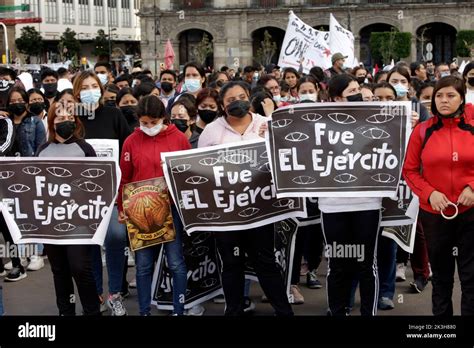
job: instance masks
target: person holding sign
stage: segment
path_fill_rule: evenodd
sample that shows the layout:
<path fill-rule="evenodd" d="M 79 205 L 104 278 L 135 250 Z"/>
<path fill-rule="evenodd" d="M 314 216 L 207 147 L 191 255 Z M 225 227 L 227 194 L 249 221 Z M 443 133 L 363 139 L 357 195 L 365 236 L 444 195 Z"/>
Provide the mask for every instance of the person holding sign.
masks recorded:
<path fill-rule="evenodd" d="M 321 223 L 326 245 L 325 253 L 329 260 L 328 265 L 327 290 L 328 296 L 329 314 L 336 316 L 346 316 L 346 307 L 350 299 L 353 279 L 359 279 L 361 292 L 361 314 L 366 316 L 375 315 L 377 308 L 378 278 L 376 255 L 376 250 L 381 216 L 382 198 L 353 197 L 349 198 L 335 197 L 320 197 L 318 202 L 321 213 Z M 362 101 L 362 97 L 357 79 L 353 75 L 341 74 L 334 77 L 328 82 L 329 94 L 332 101 L 339 102 L 349 102 Z M 354 248 L 362 249 L 362 255 L 340 255 L 334 251 L 340 248 L 345 251 Z"/>
<path fill-rule="evenodd" d="M 274 232 L 273 223 L 262 227 L 241 231 L 229 231 L 215 233 L 217 246 L 223 262 L 222 281 L 226 304 L 225 315 L 230 316 L 243 315 L 245 303 L 244 298 L 245 274 L 245 253 L 247 253 L 257 273 L 261 287 L 275 310 L 276 315 L 283 316 L 292 316 L 293 312 L 286 296 L 283 279 L 275 260 L 274 249 Z M 266 117 L 250 112 L 249 90 L 246 82 L 234 81 L 224 85 L 220 92 L 219 103 L 223 116 L 210 124 L 203 131 L 199 140 L 198 147 L 203 147 L 236 142 L 245 140 L 258 139 L 261 126 L 267 121 Z"/>
<path fill-rule="evenodd" d="M 453 76 L 440 78 L 433 92 L 431 109 L 434 117 L 416 127 L 411 134 L 403 170 L 403 175 L 412 191 L 419 197 L 420 203 L 419 218 L 422 224 L 427 242 L 429 258 L 433 274 L 432 279 L 433 290 L 432 295 L 433 314 L 437 316 L 453 316 L 452 294 L 456 261 L 462 290 L 461 307 L 461 315 L 474 315 L 474 258 L 472 252 L 474 248 L 474 173 L 474 157 L 472 150 L 474 143 L 474 106 L 465 103 L 465 86 L 462 80 Z"/>
<path fill-rule="evenodd" d="M 83 309 L 85 315 L 100 315 L 100 305 L 92 268 L 93 245 L 59 245 L 45 244 L 44 248 L 48 257 L 53 275 L 56 294 L 56 302 L 61 316 L 75 316 L 74 288 L 73 278 L 76 284 Z M 70 109 L 58 102 L 54 102 L 51 106 L 48 113 L 48 141 L 38 149 L 37 157 L 96 157 L 95 150 L 83 139 L 84 128 L 78 117 L 73 114 Z"/>
<path fill-rule="evenodd" d="M 140 125 L 125 142 L 121 155 L 120 164 L 122 175 L 118 198 L 119 222 L 124 224 L 127 218 L 123 210 L 122 190 L 125 184 L 164 176 L 163 170 L 161 166 L 161 153 L 174 151 L 187 150 L 191 148 L 187 138 L 166 116 L 165 107 L 158 97 L 151 95 L 140 98 L 137 110 L 137 114 Z M 182 241 L 183 227 L 176 208 L 172 205 L 173 222 L 176 233 L 176 240 L 164 244 L 168 265 L 172 273 L 173 283 L 173 315 L 183 315 L 187 282 L 187 270 L 183 254 Z M 135 251 L 136 276 L 140 316 L 146 316 L 150 315 L 152 277 L 154 269 L 154 265 L 159 253 L 162 244 L 140 249 Z"/>

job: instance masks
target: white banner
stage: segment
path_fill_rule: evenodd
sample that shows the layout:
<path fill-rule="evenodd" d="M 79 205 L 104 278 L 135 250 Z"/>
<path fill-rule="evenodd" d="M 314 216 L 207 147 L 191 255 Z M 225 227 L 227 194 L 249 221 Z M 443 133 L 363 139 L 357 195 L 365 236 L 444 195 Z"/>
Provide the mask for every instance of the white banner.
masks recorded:
<path fill-rule="evenodd" d="M 331 52 L 329 48 L 329 32 L 324 32 L 316 30 L 302 21 L 290 10 L 289 20 L 279 59 L 278 65 L 283 68 L 288 67 L 292 67 L 298 70 L 302 66 L 304 74 L 308 74 L 310 69 L 316 65 L 324 69 L 331 67 Z"/>
<path fill-rule="evenodd" d="M 349 67 L 354 67 L 355 58 L 354 53 L 354 38 L 353 33 L 343 28 L 337 21 L 335 17 L 331 13 L 330 18 L 330 26 L 329 47 L 332 54 L 338 53 L 342 53 L 343 55 L 349 57 L 345 59 L 345 64 Z"/>

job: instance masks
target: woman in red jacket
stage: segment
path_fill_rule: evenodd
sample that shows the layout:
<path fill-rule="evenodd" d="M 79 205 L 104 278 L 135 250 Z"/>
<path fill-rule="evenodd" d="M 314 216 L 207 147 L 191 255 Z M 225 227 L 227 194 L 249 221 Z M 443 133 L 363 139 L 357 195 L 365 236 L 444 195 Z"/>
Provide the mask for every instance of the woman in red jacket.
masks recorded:
<path fill-rule="evenodd" d="M 153 95 L 149 95 L 140 99 L 137 110 L 137 114 L 140 126 L 128 137 L 124 143 L 121 155 L 120 166 L 122 174 L 118 198 L 119 222 L 125 223 L 126 217 L 123 211 L 122 193 L 124 184 L 165 176 L 161 165 L 161 153 L 192 149 L 186 136 L 173 125 L 166 117 L 165 108 L 160 99 Z M 173 315 L 184 315 L 184 300 L 187 283 L 187 271 L 183 255 L 182 240 L 183 227 L 176 209 L 172 204 L 173 221 L 176 234 L 176 240 L 164 244 L 168 265 L 171 271 L 173 280 Z M 153 277 L 154 265 L 159 253 L 161 245 L 157 245 L 135 251 L 136 275 L 137 287 L 140 315 L 146 316 L 150 314 L 152 275 Z"/>
<path fill-rule="evenodd" d="M 465 105 L 465 87 L 463 81 L 451 75 L 439 80 L 433 92 L 431 109 L 434 117 L 416 126 L 411 136 L 402 173 L 410 187 L 420 200 L 420 208 L 419 216 L 426 236 L 429 256 L 433 274 L 432 281 L 433 286 L 432 301 L 434 315 L 453 316 L 452 293 L 456 260 L 462 289 L 461 315 L 474 315 L 474 208 L 474 151 L 474 107 L 470 104 Z"/>

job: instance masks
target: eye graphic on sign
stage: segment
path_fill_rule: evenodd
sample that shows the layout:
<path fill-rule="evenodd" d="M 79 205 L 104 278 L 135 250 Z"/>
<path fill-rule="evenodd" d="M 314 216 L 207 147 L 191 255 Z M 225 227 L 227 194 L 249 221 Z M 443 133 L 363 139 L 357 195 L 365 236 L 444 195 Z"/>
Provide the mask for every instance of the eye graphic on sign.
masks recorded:
<path fill-rule="evenodd" d="M 192 240 L 192 244 L 195 245 L 202 243 L 209 238 L 212 234 L 211 232 L 201 232 L 203 233 L 198 233 L 194 239 Z"/>
<path fill-rule="evenodd" d="M 251 158 L 248 156 L 244 154 L 241 154 L 237 153 L 239 154 L 234 154 L 227 156 L 224 158 L 227 163 L 236 164 L 245 164 L 251 162 Z"/>
<path fill-rule="evenodd" d="M 72 173 L 68 170 L 64 168 L 58 167 L 49 167 L 45 169 L 51 174 L 51 175 L 64 178 L 64 177 L 68 177 L 72 176 Z"/>
<path fill-rule="evenodd" d="M 344 173 L 340 174 L 335 177 L 334 176 L 334 181 L 344 184 L 349 183 L 351 183 L 357 180 L 358 178 L 355 176 L 349 173 Z"/>
<path fill-rule="evenodd" d="M 333 121 L 339 124 L 351 124 L 356 122 L 356 119 L 352 116 L 348 114 L 342 113 L 332 113 L 327 115 Z"/>
<path fill-rule="evenodd" d="M 301 142 L 306 140 L 310 138 L 309 137 L 307 134 L 299 132 L 293 132 L 286 135 L 285 140 L 287 140 L 293 142 Z"/>
<path fill-rule="evenodd" d="M 209 181 L 207 178 L 200 176 L 191 176 L 185 180 L 186 183 L 194 185 L 197 185 L 205 183 Z"/>
<path fill-rule="evenodd" d="M 291 228 L 286 221 L 281 221 L 281 225 L 280 223 L 282 229 L 286 232 L 290 231 L 291 229 Z"/>
<path fill-rule="evenodd" d="M 390 137 L 390 134 L 385 131 L 384 130 L 374 126 L 362 126 L 355 129 L 356 133 L 360 134 L 365 137 L 371 139 L 385 139 Z"/>
<path fill-rule="evenodd" d="M 269 162 L 265 162 L 263 163 L 258 165 L 257 170 L 261 172 L 268 173 L 272 172 L 270 167 Z"/>
<path fill-rule="evenodd" d="M 216 220 L 220 218 L 220 215 L 216 213 L 212 212 L 204 212 L 206 213 L 201 213 L 197 215 L 197 219 L 198 218 L 201 220 L 208 221 L 212 220 Z"/>
<path fill-rule="evenodd" d="M 23 232 L 30 232 L 37 231 L 39 228 L 36 226 L 30 223 L 26 223 L 18 225 L 19 230 Z"/>
<path fill-rule="evenodd" d="M 202 281 L 200 287 L 203 288 L 209 288 L 214 286 L 217 285 L 218 281 L 216 278 L 207 278 Z"/>
<path fill-rule="evenodd" d="M 366 119 L 367 122 L 375 124 L 380 124 L 389 122 L 394 119 L 394 116 L 389 114 L 385 114 L 381 113 L 382 114 L 376 114 L 371 116 L 367 118 Z"/>
<path fill-rule="evenodd" d="M 192 248 L 191 248 L 186 251 L 186 254 L 192 257 L 200 257 L 208 253 L 209 249 L 207 246 L 201 246 L 203 245 Z"/>
<path fill-rule="evenodd" d="M 30 189 L 29 187 L 23 184 L 13 184 L 8 187 L 8 190 L 15 193 L 21 193 L 29 191 Z"/>
<path fill-rule="evenodd" d="M 174 166 L 171 171 L 174 173 L 182 173 L 188 171 L 192 166 L 189 164 L 179 164 L 181 165 Z"/>
<path fill-rule="evenodd" d="M 382 183 L 392 183 L 396 181 L 396 178 L 390 174 L 384 173 L 379 173 L 377 174 L 372 176 L 371 179 L 377 182 Z"/>
<path fill-rule="evenodd" d="M 250 207 L 238 213 L 239 216 L 244 218 L 253 216 L 257 214 L 260 210 L 259 208 L 251 207 Z"/>
<path fill-rule="evenodd" d="M 268 154 L 267 151 L 264 151 L 260 156 L 260 158 L 267 159 L 268 158 Z"/>
<path fill-rule="evenodd" d="M 91 168 L 86 170 L 81 173 L 81 176 L 88 178 L 97 178 L 105 174 L 105 170 L 96 168 Z"/>
<path fill-rule="evenodd" d="M 322 115 L 314 113 L 308 113 L 301 116 L 301 118 L 305 121 L 312 122 L 316 122 L 322 118 Z"/>
<path fill-rule="evenodd" d="M 14 176 L 14 172 L 12 171 L 3 171 L 1 172 L 0 173 L 0 179 L 8 179 Z"/>
<path fill-rule="evenodd" d="M 316 182 L 316 179 L 310 176 L 303 175 L 293 178 L 292 180 L 294 183 L 302 185 L 307 185 L 312 184 Z"/>
<path fill-rule="evenodd" d="M 89 226 L 92 230 L 96 231 L 99 225 L 99 223 L 92 223 L 94 224 L 90 224 Z"/>
<path fill-rule="evenodd" d="M 97 184 L 93 182 L 88 179 L 85 179 L 81 178 L 83 179 L 78 179 L 72 182 L 72 185 L 82 190 L 83 191 L 91 193 L 104 191 L 103 190 L 103 188 Z"/>
<path fill-rule="evenodd" d="M 282 198 L 273 203 L 272 206 L 276 208 L 290 208 L 290 209 L 294 208 L 294 199 Z"/>
<path fill-rule="evenodd" d="M 29 175 L 36 175 L 40 173 L 41 171 L 41 169 L 37 167 L 32 166 L 28 166 L 24 168 L 23 167 L 22 172 Z"/>
<path fill-rule="evenodd" d="M 70 223 L 64 222 L 65 223 L 61 223 L 54 226 L 54 230 L 58 231 L 59 232 L 69 232 L 74 230 L 75 228 L 76 230 L 76 226 Z"/>
<path fill-rule="evenodd" d="M 290 119 L 280 119 L 282 120 L 273 121 L 272 123 L 272 127 L 275 128 L 283 128 L 289 125 L 294 121 Z"/>
<path fill-rule="evenodd" d="M 219 160 L 217 158 L 207 157 L 200 160 L 199 163 L 200 164 L 204 166 L 213 166 L 218 163 Z"/>

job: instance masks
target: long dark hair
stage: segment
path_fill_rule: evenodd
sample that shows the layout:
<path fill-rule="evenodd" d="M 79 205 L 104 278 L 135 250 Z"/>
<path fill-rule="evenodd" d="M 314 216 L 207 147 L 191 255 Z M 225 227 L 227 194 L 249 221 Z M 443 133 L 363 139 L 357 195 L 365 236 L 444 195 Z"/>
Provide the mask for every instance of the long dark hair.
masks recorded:
<path fill-rule="evenodd" d="M 436 105 L 435 100 L 436 94 L 440 89 L 448 87 L 453 87 L 460 95 L 462 99 L 462 104 L 461 102 L 460 108 L 462 112 L 464 111 L 465 101 L 465 94 L 466 88 L 465 84 L 463 80 L 455 76 L 450 75 L 439 79 L 434 88 L 432 96 L 431 105 L 431 110 L 433 115 L 437 116 L 441 116 L 438 111 Z"/>
<path fill-rule="evenodd" d="M 154 119 L 159 119 L 163 118 L 167 119 L 166 111 L 164 105 L 161 100 L 157 97 L 153 95 L 148 95 L 141 98 L 138 104 L 137 111 L 137 117 L 139 118 L 143 116 L 147 116 Z"/>
<path fill-rule="evenodd" d="M 227 83 L 221 88 L 221 89 L 219 93 L 218 108 L 219 106 L 219 115 L 225 115 L 225 109 L 224 111 L 223 101 L 225 96 L 229 89 L 233 88 L 237 86 L 241 87 L 246 93 L 250 100 L 250 88 L 249 84 L 243 81 L 231 81 Z"/>
<path fill-rule="evenodd" d="M 28 105 L 29 101 L 29 98 L 25 90 L 22 88 L 18 86 L 13 86 L 9 92 L 7 102 L 7 108 L 8 108 L 10 104 L 10 100 L 13 93 L 16 92 L 20 94 L 26 105 Z"/>
<path fill-rule="evenodd" d="M 338 74 L 340 75 L 336 75 L 329 80 L 328 85 L 328 91 L 330 99 L 334 101 L 335 97 L 342 97 L 342 94 L 352 81 L 358 82 L 357 81 L 357 80 L 354 76 L 347 74 Z"/>

